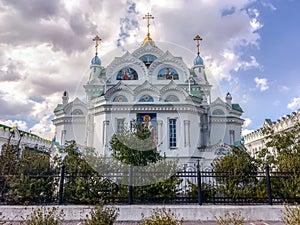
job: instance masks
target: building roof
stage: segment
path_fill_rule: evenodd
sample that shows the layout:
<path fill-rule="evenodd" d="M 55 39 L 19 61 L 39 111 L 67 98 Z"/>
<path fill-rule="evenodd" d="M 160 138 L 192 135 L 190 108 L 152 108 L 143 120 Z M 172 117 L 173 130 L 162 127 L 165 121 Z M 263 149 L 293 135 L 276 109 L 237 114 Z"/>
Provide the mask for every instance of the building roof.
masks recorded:
<path fill-rule="evenodd" d="M 239 104 L 232 104 L 232 109 L 239 111 L 239 112 L 243 113 L 243 110 Z"/>

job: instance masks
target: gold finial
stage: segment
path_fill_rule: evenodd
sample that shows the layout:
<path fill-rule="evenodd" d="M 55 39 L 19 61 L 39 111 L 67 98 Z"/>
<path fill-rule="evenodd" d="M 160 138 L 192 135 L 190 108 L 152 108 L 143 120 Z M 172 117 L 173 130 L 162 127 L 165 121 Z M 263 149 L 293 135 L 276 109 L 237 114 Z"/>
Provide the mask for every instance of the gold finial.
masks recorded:
<path fill-rule="evenodd" d="M 154 15 L 153 17 L 150 13 L 147 13 L 143 18 L 143 19 L 147 19 L 147 28 L 148 30 L 147 37 L 150 38 L 150 30 L 149 32 L 150 28 L 150 19 L 154 19 Z"/>
<path fill-rule="evenodd" d="M 192 40 L 197 41 L 197 46 L 196 44 L 197 48 L 198 53 L 197 51 L 198 56 L 200 53 L 200 41 L 204 40 L 198 35 L 196 35 L 194 39 Z"/>
<path fill-rule="evenodd" d="M 93 37 L 93 41 L 95 41 L 95 42 L 96 56 L 98 53 L 98 47 L 99 43 L 97 43 L 101 41 L 101 39 L 97 34 L 94 39 Z"/>

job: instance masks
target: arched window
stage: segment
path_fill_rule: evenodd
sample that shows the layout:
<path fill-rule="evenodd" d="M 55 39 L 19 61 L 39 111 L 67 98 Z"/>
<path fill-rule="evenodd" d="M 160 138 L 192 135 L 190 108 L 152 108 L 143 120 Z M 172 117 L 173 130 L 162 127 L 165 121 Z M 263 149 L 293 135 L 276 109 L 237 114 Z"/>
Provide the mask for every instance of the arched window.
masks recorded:
<path fill-rule="evenodd" d="M 179 102 L 179 98 L 175 95 L 170 95 L 165 98 L 165 102 Z"/>
<path fill-rule="evenodd" d="M 218 156 L 223 156 L 227 154 L 228 154 L 228 152 L 225 148 L 221 147 L 217 149 L 216 148 L 215 155 Z"/>
<path fill-rule="evenodd" d="M 224 111 L 220 109 L 215 109 L 212 113 L 212 115 L 225 115 Z"/>
<path fill-rule="evenodd" d="M 144 63 L 147 67 L 148 68 L 151 64 L 153 61 L 157 59 L 157 57 L 151 54 L 146 54 L 144 55 L 139 58 L 139 59 L 144 62 Z"/>
<path fill-rule="evenodd" d="M 138 80 L 138 75 L 136 71 L 130 67 L 124 67 L 117 73 L 116 78 L 118 80 Z"/>
<path fill-rule="evenodd" d="M 84 114 L 82 110 L 80 109 L 76 109 L 72 111 L 71 115 L 83 115 Z"/>
<path fill-rule="evenodd" d="M 113 102 L 128 102 L 128 100 L 125 96 L 121 95 L 117 95 L 117 96 L 113 98 Z"/>
<path fill-rule="evenodd" d="M 144 96 L 140 97 L 139 102 L 154 102 L 154 100 L 152 96 L 148 95 L 142 95 Z"/>

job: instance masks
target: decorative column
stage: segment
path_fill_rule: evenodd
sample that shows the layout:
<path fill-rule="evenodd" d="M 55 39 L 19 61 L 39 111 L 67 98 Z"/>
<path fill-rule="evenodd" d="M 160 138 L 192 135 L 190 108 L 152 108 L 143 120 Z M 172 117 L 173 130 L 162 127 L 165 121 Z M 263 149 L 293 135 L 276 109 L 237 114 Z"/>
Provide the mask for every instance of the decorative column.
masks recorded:
<path fill-rule="evenodd" d="M 190 121 L 188 120 L 184 120 L 184 147 L 190 147 Z"/>
<path fill-rule="evenodd" d="M 198 148 L 202 146 L 203 146 L 203 131 L 202 126 L 200 121 L 198 124 L 199 128 L 198 128 L 200 132 L 199 131 L 198 144 Z"/>
<path fill-rule="evenodd" d="M 108 129 L 109 121 L 103 121 L 103 146 L 104 146 L 106 147 L 108 143 L 107 138 L 108 140 Z"/>
<path fill-rule="evenodd" d="M 158 140 L 157 144 L 158 146 L 162 144 L 163 142 L 163 135 L 162 137 L 163 133 L 163 128 L 162 126 L 163 122 L 162 120 L 158 120 L 157 123 Z"/>

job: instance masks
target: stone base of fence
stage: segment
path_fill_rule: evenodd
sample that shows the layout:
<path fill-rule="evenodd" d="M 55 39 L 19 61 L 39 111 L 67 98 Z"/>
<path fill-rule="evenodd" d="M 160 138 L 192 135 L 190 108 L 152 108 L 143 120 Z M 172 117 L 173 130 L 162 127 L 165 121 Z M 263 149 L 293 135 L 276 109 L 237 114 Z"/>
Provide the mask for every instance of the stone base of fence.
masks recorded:
<path fill-rule="evenodd" d="M 241 216 L 245 218 L 246 221 L 265 221 L 276 222 L 281 221 L 282 212 L 285 208 L 281 205 L 272 206 L 268 205 L 250 206 L 241 206 L 233 205 L 235 206 L 205 205 L 200 206 L 198 205 L 116 205 L 113 207 L 120 208 L 120 214 L 117 221 L 129 221 L 133 222 L 141 220 L 143 213 L 145 217 L 150 215 L 153 209 L 160 208 L 164 208 L 169 209 L 176 213 L 177 216 L 185 221 L 203 222 L 212 221 L 216 221 L 216 217 L 223 215 L 228 211 L 229 213 L 236 212 L 241 212 Z M 65 212 L 65 221 L 80 221 L 84 220 L 94 206 L 70 205 L 26 206 L 12 206 L 2 205 L 0 208 L 0 220 L 11 221 L 22 221 L 36 209 L 43 207 L 51 209 L 53 206 Z"/>

